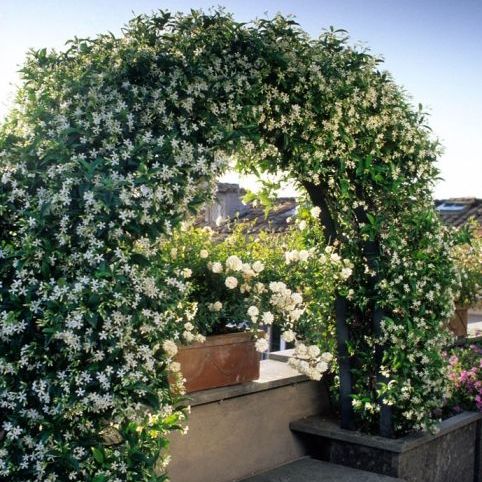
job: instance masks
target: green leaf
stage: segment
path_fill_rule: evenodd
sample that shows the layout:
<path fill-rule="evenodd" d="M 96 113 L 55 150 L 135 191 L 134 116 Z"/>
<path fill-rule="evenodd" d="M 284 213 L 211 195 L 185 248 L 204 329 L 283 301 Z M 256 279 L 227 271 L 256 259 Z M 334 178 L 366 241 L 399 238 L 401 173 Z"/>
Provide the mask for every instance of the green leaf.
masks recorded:
<path fill-rule="evenodd" d="M 101 464 L 103 463 L 105 459 L 103 451 L 99 449 L 96 447 L 91 447 L 94 458 L 97 462 Z"/>

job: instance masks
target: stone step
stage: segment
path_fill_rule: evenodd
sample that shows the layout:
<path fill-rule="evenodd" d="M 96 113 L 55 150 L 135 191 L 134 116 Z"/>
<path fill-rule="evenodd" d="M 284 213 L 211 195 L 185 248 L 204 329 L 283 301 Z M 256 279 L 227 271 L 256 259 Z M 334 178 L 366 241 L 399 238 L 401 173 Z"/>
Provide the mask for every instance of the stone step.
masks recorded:
<path fill-rule="evenodd" d="M 242 482 L 403 482 L 402 479 L 395 478 L 364 471 L 309 458 L 303 458 L 293 462 L 243 480 Z"/>

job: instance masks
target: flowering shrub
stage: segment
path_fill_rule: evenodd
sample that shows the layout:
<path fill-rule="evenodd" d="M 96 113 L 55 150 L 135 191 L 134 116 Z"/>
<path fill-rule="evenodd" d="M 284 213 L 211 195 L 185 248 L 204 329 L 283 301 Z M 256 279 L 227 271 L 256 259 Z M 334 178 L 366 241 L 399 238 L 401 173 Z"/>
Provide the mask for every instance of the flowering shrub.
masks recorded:
<path fill-rule="evenodd" d="M 460 285 L 456 301 L 459 306 L 468 307 L 472 306 L 482 299 L 482 236 L 479 231 L 479 225 L 476 223 L 466 227 L 457 237 L 459 242 L 453 247 L 452 254 L 455 260 L 456 267 L 460 277 Z"/>
<path fill-rule="evenodd" d="M 462 409 L 469 410 L 477 410 L 482 412 L 482 346 L 475 344 L 467 347 L 454 349 L 451 353 L 449 359 L 449 377 L 453 385 L 449 405 L 453 410 L 458 411 Z"/>
<path fill-rule="evenodd" d="M 249 25 L 239 24 L 223 12 L 175 16 L 163 12 L 135 18 L 119 38 L 109 35 L 71 41 L 66 52 L 40 50 L 27 56 L 16 106 L 0 128 L 0 398 L 1 418 L 0 478 L 20 482 L 67 480 L 94 482 L 165 480 L 167 432 L 178 427 L 184 415 L 178 403 L 182 387 L 168 384 L 168 373 L 175 372 L 173 340 L 180 340 L 196 313 L 186 296 L 189 272 L 179 273 L 156 264 L 156 244 L 207 198 L 216 175 L 225 168 L 227 155 L 237 154 L 240 168 L 257 172 L 287 172 L 306 189 L 322 220 L 329 245 L 337 241 L 336 254 L 353 262 L 353 272 L 336 296 L 347 299 L 348 339 L 339 341 L 351 349 L 355 409 L 372 425 L 377 423 L 378 411 L 392 402 L 398 430 L 429 427 L 435 421 L 432 412 L 444 389 L 440 351 L 442 325 L 453 309 L 450 280 L 454 278 L 443 232 L 433 213 L 430 191 L 436 172 L 437 143 L 430 138 L 422 112 L 414 109 L 387 73 L 379 71 L 379 59 L 349 46 L 342 32 L 329 31 L 313 41 L 291 20 L 279 17 Z"/>
<path fill-rule="evenodd" d="M 322 373 L 326 371 L 335 351 L 334 321 L 332 308 L 336 289 L 351 275 L 351 262 L 342 259 L 331 246 L 323 247 L 321 240 L 322 234 L 316 219 L 306 209 L 302 209 L 294 227 L 286 234 L 277 237 L 265 231 L 254 235 L 247 233 L 247 226 L 239 225 L 232 234 L 222 240 L 216 239 L 210 229 L 182 228 L 174 232 L 172 237 L 161 244 L 159 265 L 172 264 L 178 272 L 189 271 L 189 300 L 197 306 L 195 325 L 197 330 L 204 335 L 222 333 L 229 330 L 249 329 L 255 337 L 273 325 L 281 327 L 281 335 L 284 340 L 296 345 L 296 359 L 292 360 L 291 364 L 312 378 L 319 379 Z M 315 236 L 321 237 L 319 245 L 306 249 L 309 224 L 314 228 L 309 233 L 312 244 Z M 256 343 L 260 352 L 268 349 L 268 341 L 263 337 Z M 190 334 L 186 333 L 186 341 L 190 341 Z"/>

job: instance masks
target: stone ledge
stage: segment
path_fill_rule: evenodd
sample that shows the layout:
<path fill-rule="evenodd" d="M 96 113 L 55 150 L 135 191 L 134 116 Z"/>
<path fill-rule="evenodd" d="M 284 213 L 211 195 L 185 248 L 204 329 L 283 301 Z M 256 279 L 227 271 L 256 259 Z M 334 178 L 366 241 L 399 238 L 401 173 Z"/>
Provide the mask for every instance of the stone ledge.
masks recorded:
<path fill-rule="evenodd" d="M 242 384 L 200 391 L 189 394 L 190 405 L 194 406 L 217 402 L 228 399 L 285 386 L 303 382 L 307 382 L 310 380 L 305 376 L 300 374 L 284 362 L 271 359 L 260 361 L 260 378 L 254 381 Z"/>
<path fill-rule="evenodd" d="M 482 413 L 470 412 L 464 412 L 441 422 L 439 426 L 440 430 L 436 434 L 422 433 L 416 433 L 405 436 L 398 439 L 391 439 L 378 436 L 365 434 L 360 432 L 341 429 L 335 420 L 318 416 L 314 416 L 293 422 L 289 425 L 294 432 L 300 432 L 350 443 L 376 448 L 395 453 L 403 453 L 443 436 L 448 433 L 482 419 Z"/>
<path fill-rule="evenodd" d="M 288 362 L 289 358 L 291 358 L 294 354 L 294 349 L 288 349 L 279 351 L 271 352 L 270 352 L 268 356 L 269 359 L 284 362 Z"/>
<path fill-rule="evenodd" d="M 304 458 L 285 465 L 240 481 L 242 482 L 342 482 L 404 482 L 403 479 L 395 478 L 338 465 L 309 458 Z"/>

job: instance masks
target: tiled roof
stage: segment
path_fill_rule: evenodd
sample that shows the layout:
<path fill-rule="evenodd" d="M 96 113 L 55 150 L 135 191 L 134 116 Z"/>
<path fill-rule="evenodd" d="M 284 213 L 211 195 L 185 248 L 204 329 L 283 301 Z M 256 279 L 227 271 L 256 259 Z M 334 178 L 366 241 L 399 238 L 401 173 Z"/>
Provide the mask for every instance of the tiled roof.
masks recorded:
<path fill-rule="evenodd" d="M 459 227 L 465 224 L 470 218 L 474 218 L 482 228 L 482 199 L 472 198 L 449 198 L 451 199 L 437 200 L 435 202 L 436 208 L 443 221 L 447 224 L 455 227 Z"/>
<path fill-rule="evenodd" d="M 291 197 L 285 198 L 278 198 L 268 215 L 269 216 L 265 216 L 264 207 L 251 207 L 238 215 L 236 219 L 238 222 L 250 224 L 249 232 L 254 233 L 262 231 L 276 232 L 277 233 L 286 231 L 289 225 L 287 219 L 296 214 L 296 199 Z M 217 228 L 217 231 L 223 234 L 228 234 L 232 229 L 233 222 L 229 220 Z"/>
<path fill-rule="evenodd" d="M 254 207 L 250 204 L 239 209 L 235 216 L 224 220 L 219 226 L 211 226 L 215 231 L 222 235 L 226 235 L 231 232 L 235 221 L 250 224 L 249 232 L 255 233 L 263 230 L 278 233 L 286 231 L 288 227 L 287 218 L 296 214 L 296 198 L 292 197 L 283 197 L 278 199 L 266 218 L 264 208 L 260 206 Z M 465 224 L 471 217 L 475 218 L 482 230 L 482 199 L 472 198 L 449 198 L 451 199 L 435 200 L 435 206 L 441 218 L 445 223 L 454 227 L 459 227 Z M 241 198 L 246 192 L 242 189 L 240 191 L 238 184 L 223 184 L 218 184 L 218 195 L 228 192 L 239 192 Z M 206 224 L 204 212 L 197 218 L 196 225 L 201 226 Z"/>
<path fill-rule="evenodd" d="M 286 197 L 277 199 L 268 216 L 265 216 L 264 208 L 262 206 L 254 207 L 251 204 L 247 206 L 233 218 L 224 220 L 219 226 L 211 226 L 213 230 L 222 235 L 228 235 L 232 230 L 234 224 L 240 222 L 249 225 L 248 233 L 256 233 L 262 231 L 266 231 L 278 233 L 286 231 L 288 227 L 287 219 L 295 214 L 296 210 L 296 198 L 290 197 Z M 195 225 L 202 226 L 206 225 L 204 212 L 202 212 L 196 220 Z"/>

